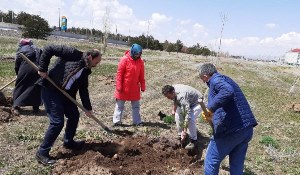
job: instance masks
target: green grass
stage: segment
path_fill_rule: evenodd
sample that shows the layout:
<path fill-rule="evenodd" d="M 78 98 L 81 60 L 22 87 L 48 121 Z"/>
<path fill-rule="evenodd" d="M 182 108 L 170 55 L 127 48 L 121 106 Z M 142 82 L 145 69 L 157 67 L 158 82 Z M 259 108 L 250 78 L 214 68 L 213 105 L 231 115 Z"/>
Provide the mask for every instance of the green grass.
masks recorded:
<path fill-rule="evenodd" d="M 275 140 L 270 136 L 263 136 L 260 141 L 260 143 L 266 146 L 272 146 L 274 148 L 279 148 L 279 145 L 277 141 Z"/>
<path fill-rule="evenodd" d="M 0 68 L 0 77 L 3 78 L 11 77 L 15 76 L 14 66 L 14 62 L 10 61 L 1 61 Z"/>
<path fill-rule="evenodd" d="M 164 123 L 170 124 L 174 124 L 175 122 L 175 118 L 171 116 L 168 116 L 167 114 L 167 116 L 163 118 Z"/>
<path fill-rule="evenodd" d="M 17 38 L 11 37 L 0 36 L 0 58 L 3 57 L 14 57 L 17 49 L 18 48 L 18 44 L 19 40 Z"/>
<path fill-rule="evenodd" d="M 94 75 L 108 76 L 109 75 L 115 74 L 117 70 L 117 65 L 109 64 L 110 63 L 106 63 L 98 65 L 95 69 L 92 70 Z"/>

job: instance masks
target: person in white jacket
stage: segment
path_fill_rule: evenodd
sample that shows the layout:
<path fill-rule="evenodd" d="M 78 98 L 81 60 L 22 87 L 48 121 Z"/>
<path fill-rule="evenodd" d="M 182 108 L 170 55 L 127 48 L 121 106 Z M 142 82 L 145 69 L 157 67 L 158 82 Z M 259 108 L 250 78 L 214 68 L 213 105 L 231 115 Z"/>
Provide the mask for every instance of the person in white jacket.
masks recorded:
<path fill-rule="evenodd" d="M 174 102 L 173 106 L 172 115 L 175 116 L 175 119 L 178 132 L 178 136 L 181 140 L 182 142 L 186 137 L 188 134 L 190 138 L 190 143 L 184 148 L 187 149 L 193 149 L 195 148 L 195 144 L 197 141 L 197 130 L 196 121 L 202 110 L 200 105 L 199 102 L 202 101 L 203 95 L 196 89 L 190 86 L 181 84 L 176 84 L 174 85 L 165 85 L 162 89 L 162 94 L 166 97 Z"/>

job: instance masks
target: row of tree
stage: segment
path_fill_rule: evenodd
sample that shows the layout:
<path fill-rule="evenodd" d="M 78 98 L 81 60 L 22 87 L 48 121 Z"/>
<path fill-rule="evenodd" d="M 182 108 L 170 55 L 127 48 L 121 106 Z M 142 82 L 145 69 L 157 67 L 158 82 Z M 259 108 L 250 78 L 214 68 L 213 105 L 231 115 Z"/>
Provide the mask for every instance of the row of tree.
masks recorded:
<path fill-rule="evenodd" d="M 51 34 L 50 32 L 52 31 L 47 21 L 39 16 L 40 15 L 31 15 L 27 13 L 23 12 L 21 12 L 17 14 L 12 11 L 10 11 L 7 13 L 0 11 L 0 19 L 4 22 L 9 23 L 13 23 L 23 26 L 19 28 L 22 30 L 22 35 L 23 37 L 41 39 L 45 39 Z"/>
<path fill-rule="evenodd" d="M 141 36 L 134 37 L 111 33 L 112 32 L 102 32 L 101 30 L 84 28 L 78 28 L 72 27 L 68 28 L 66 32 L 68 32 L 76 34 L 87 35 L 91 38 L 94 38 L 95 41 L 103 42 L 107 42 L 107 38 L 125 42 L 129 45 L 134 43 L 138 43 L 144 48 L 155 50 L 160 50 L 160 51 L 164 50 L 168 52 L 178 52 L 196 55 L 202 55 L 206 56 L 211 55 L 216 55 L 216 52 L 212 51 L 205 46 L 202 46 L 198 43 L 191 47 L 184 46 L 184 44 L 179 40 L 176 41 L 176 43 L 172 43 L 166 40 L 164 43 L 161 43 L 151 35 L 146 37 L 143 33 Z M 60 29 L 55 27 L 50 28 L 48 22 L 44 19 L 37 15 L 32 15 L 25 12 L 21 12 L 17 14 L 12 11 L 8 11 L 8 13 L 3 13 L 5 12 L 0 11 L 0 18 L 2 22 L 18 24 L 21 25 L 22 35 L 24 37 L 40 39 L 46 39 L 50 34 L 54 30 Z"/>

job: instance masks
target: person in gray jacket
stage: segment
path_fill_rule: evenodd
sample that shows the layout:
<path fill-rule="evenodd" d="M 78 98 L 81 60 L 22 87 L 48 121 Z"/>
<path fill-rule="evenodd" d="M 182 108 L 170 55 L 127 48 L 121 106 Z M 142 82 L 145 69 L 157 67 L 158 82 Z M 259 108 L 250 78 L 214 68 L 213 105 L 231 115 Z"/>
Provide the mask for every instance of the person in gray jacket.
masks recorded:
<path fill-rule="evenodd" d="M 197 130 L 196 121 L 198 116 L 200 116 L 201 110 L 202 112 L 199 102 L 202 101 L 203 96 L 202 95 L 198 90 L 190 86 L 181 84 L 176 84 L 172 86 L 170 85 L 165 85 L 162 89 L 162 94 L 166 97 L 174 102 L 173 105 L 172 115 L 175 116 L 176 125 L 178 130 L 178 136 L 181 140 L 182 141 L 186 138 L 187 134 L 188 134 L 190 138 L 190 143 L 184 148 L 187 149 L 194 149 L 196 141 L 197 141 Z"/>

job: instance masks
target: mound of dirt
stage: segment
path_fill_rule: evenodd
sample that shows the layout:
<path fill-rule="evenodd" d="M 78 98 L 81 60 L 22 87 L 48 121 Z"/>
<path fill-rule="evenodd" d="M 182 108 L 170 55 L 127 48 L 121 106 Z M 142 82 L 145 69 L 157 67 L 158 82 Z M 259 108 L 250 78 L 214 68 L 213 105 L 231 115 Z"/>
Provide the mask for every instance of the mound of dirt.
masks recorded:
<path fill-rule="evenodd" d="M 11 113 L 10 108 L 5 107 L 1 107 L 0 110 L 0 124 L 9 122 L 15 120 L 15 116 Z"/>
<path fill-rule="evenodd" d="M 203 148 L 201 148 L 200 144 L 192 151 L 185 150 L 177 140 L 171 141 L 166 138 L 148 138 L 144 136 L 133 136 L 124 138 L 117 141 L 111 141 L 96 143 L 98 142 L 89 142 L 85 144 L 83 149 L 79 151 L 72 151 L 62 148 L 58 152 L 56 156 L 58 160 L 57 164 L 53 170 L 53 174 L 98 174 L 111 174 L 115 175 L 128 174 L 172 174 L 180 172 L 187 174 L 198 174 L 201 172 L 203 162 L 200 161 L 202 156 Z"/>
<path fill-rule="evenodd" d="M 0 124 L 5 123 L 12 121 L 16 119 L 16 116 L 11 113 L 11 108 L 13 101 L 12 97 L 8 97 L 6 98 L 1 92 L 0 94 L 0 108 L 1 106 L 0 111 Z"/>
<path fill-rule="evenodd" d="M 0 92 L 0 106 L 4 106 L 8 107 L 12 106 L 13 102 L 13 101 L 12 97 L 8 97 L 6 98 L 3 93 Z"/>

